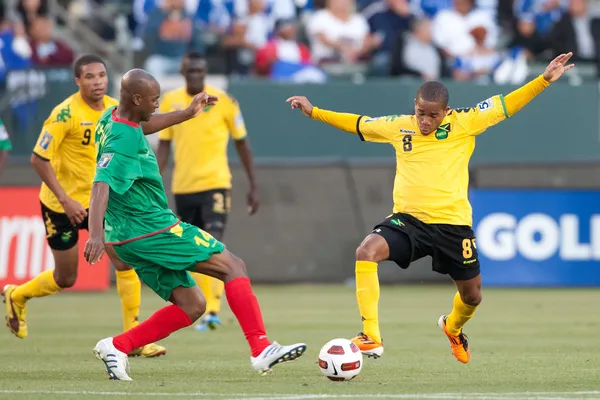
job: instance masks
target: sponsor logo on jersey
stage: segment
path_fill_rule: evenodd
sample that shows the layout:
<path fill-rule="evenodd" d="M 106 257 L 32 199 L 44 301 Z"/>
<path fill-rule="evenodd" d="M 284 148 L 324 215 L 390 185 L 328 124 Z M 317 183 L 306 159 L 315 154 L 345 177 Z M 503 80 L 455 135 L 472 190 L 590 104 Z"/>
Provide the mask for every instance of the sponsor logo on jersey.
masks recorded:
<path fill-rule="evenodd" d="M 404 134 L 413 135 L 411 134 L 416 134 L 416 131 L 412 130 L 404 129 L 400 129 L 400 132 Z"/>
<path fill-rule="evenodd" d="M 105 168 L 108 166 L 112 159 L 114 155 L 113 153 L 106 153 L 108 154 L 103 154 L 97 164 L 97 168 Z"/>
<path fill-rule="evenodd" d="M 95 124 L 92 122 L 80 122 L 80 125 L 83 126 L 92 126 Z"/>
<path fill-rule="evenodd" d="M 53 139 L 53 134 L 52 136 L 49 132 L 45 131 L 40 141 L 40 147 L 45 150 L 48 150 L 48 148 L 50 144 Z"/>

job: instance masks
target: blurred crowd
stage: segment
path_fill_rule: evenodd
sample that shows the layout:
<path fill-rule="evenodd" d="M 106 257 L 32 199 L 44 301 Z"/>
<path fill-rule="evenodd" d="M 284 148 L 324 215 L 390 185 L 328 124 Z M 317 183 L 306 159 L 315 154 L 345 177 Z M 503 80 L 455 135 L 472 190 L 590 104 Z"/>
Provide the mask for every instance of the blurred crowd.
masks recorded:
<path fill-rule="evenodd" d="M 97 23 L 95 16 L 98 10 L 116 4 L 127 5 L 128 28 L 134 39 L 129 44 L 144 55 L 141 65 L 156 76 L 178 74 L 180 58 L 190 50 L 201 52 L 211 59 L 220 60 L 221 73 L 309 81 L 318 81 L 329 75 L 359 70 L 374 76 L 407 75 L 430 79 L 449 77 L 459 80 L 493 81 L 499 83 L 519 83 L 528 77 L 530 63 L 536 60 L 544 61 L 562 52 L 574 51 L 576 61 L 587 61 L 600 67 L 600 0 L 140 0 L 60 0 L 76 18 L 87 21 L 106 41 L 115 40 L 115 26 Z M 3 19 L 0 28 L 0 63 L 6 64 L 11 51 L 34 65 L 53 65 L 72 62 L 73 52 L 65 43 L 53 36 L 53 20 L 49 17 L 47 0 L 19 0 L 15 19 Z"/>

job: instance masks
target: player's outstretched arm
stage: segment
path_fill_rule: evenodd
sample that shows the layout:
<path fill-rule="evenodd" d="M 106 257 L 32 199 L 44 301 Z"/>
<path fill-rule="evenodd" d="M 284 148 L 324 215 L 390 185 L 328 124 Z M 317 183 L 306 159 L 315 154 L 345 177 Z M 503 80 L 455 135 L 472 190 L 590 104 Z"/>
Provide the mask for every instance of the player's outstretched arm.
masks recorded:
<path fill-rule="evenodd" d="M 156 114 L 152 115 L 149 121 L 144 122 L 141 124 L 144 134 L 147 135 L 158 132 L 162 130 L 186 121 L 199 115 L 205 107 L 216 104 L 219 98 L 215 96 L 211 96 L 204 92 L 195 95 L 190 105 L 185 110 L 181 110 L 160 114 Z"/>
<path fill-rule="evenodd" d="M 86 260 L 89 264 L 93 264 L 99 261 L 102 257 L 105 251 L 104 238 L 104 221 L 109 195 L 109 185 L 105 182 L 93 182 L 89 212 L 89 238 L 85 245 L 84 254 Z"/>
<path fill-rule="evenodd" d="M 559 79 L 565 72 L 574 67 L 574 64 L 566 64 L 573 54 L 570 52 L 558 56 L 550 62 L 545 71 L 542 75 L 504 97 L 504 100 L 508 117 L 512 116 L 519 111 L 535 97 L 551 84 Z"/>
<path fill-rule="evenodd" d="M 341 113 L 320 109 L 311 104 L 305 96 L 292 96 L 285 101 L 290 103 L 292 109 L 300 109 L 304 115 L 350 133 L 357 134 L 357 128 L 360 115 L 348 113 Z"/>

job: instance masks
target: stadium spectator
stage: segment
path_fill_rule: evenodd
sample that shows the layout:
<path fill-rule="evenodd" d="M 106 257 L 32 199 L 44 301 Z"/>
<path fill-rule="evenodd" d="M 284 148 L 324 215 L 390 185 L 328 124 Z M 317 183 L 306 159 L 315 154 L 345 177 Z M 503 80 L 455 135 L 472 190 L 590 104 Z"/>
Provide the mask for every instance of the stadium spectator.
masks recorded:
<path fill-rule="evenodd" d="M 479 23 L 482 21 L 472 20 L 469 28 L 469 32 L 475 43 L 473 50 L 465 54 L 455 58 L 453 68 L 452 75 L 454 79 L 459 81 L 476 80 L 487 83 L 491 80 L 492 74 L 501 62 L 501 57 L 498 51 L 494 48 L 486 44 L 487 31 L 485 26 Z"/>
<path fill-rule="evenodd" d="M 255 70 L 258 75 L 270 75 L 273 64 L 280 62 L 298 65 L 304 65 L 311 64 L 311 57 L 309 48 L 304 44 L 297 42 L 297 24 L 295 20 L 280 20 L 276 22 L 275 29 L 275 36 L 256 52 Z"/>
<path fill-rule="evenodd" d="M 362 14 L 366 19 L 369 25 L 370 34 L 378 37 L 378 41 L 379 45 L 373 48 L 372 69 L 373 73 L 379 75 L 389 75 L 391 55 L 399 38 L 409 30 L 412 16 L 410 6 L 408 0 L 380 0 L 373 3 L 363 10 Z"/>
<path fill-rule="evenodd" d="M 31 57 L 32 53 L 31 48 L 28 42 L 24 26 L 18 22 L 11 22 L 4 18 L 4 15 L 0 15 L 0 82 L 4 81 L 8 71 L 28 68 L 31 64 Z"/>
<path fill-rule="evenodd" d="M 29 31 L 31 23 L 39 16 L 49 16 L 49 7 L 48 0 L 20 0 L 17 6 L 17 11 L 26 28 L 27 31 Z"/>
<path fill-rule="evenodd" d="M 74 55 L 72 50 L 66 43 L 61 40 L 54 38 L 54 25 L 52 20 L 48 17 L 43 16 L 39 16 L 32 20 L 30 26 L 30 44 L 32 51 L 32 61 L 34 65 L 41 66 L 68 66 L 74 61 Z"/>
<path fill-rule="evenodd" d="M 184 0 L 163 0 L 162 5 L 150 12 L 145 28 L 144 42 L 149 55 L 144 67 L 153 75 L 158 77 L 178 73 L 181 58 L 189 51 L 203 52 L 203 46 L 200 25 L 195 22 L 192 15 L 186 11 Z"/>
<path fill-rule="evenodd" d="M 433 20 L 432 28 L 433 36 L 433 41 L 436 46 L 443 50 L 445 55 L 453 58 L 468 55 L 476 50 L 477 44 L 475 39 L 471 32 L 473 28 L 478 27 L 484 30 L 484 44 L 486 48 L 496 48 L 498 37 L 498 28 L 488 11 L 476 9 L 473 0 L 454 0 L 453 8 L 439 11 Z"/>
<path fill-rule="evenodd" d="M 437 80 L 442 75 L 443 59 L 439 50 L 432 44 L 431 22 L 427 19 L 418 19 L 413 21 L 411 32 L 404 35 L 401 42 L 394 54 L 393 71 L 393 75 L 410 75 L 419 77 L 426 81 L 433 80 Z"/>
<path fill-rule="evenodd" d="M 552 40 L 553 30 L 555 26 L 569 7 L 569 0 L 516 0 L 514 4 L 514 12 L 517 18 L 517 28 L 516 37 L 512 43 L 513 46 L 517 45 L 522 46 L 527 49 L 531 56 L 536 56 L 552 47 Z"/>
<path fill-rule="evenodd" d="M 350 0 L 327 0 L 325 9 L 315 12 L 308 22 L 307 30 L 311 45 L 313 60 L 318 64 L 332 62 L 353 63 L 365 58 L 371 50 L 381 44 L 381 39 L 369 34 L 369 26 L 364 17 L 353 10 L 354 3 Z"/>

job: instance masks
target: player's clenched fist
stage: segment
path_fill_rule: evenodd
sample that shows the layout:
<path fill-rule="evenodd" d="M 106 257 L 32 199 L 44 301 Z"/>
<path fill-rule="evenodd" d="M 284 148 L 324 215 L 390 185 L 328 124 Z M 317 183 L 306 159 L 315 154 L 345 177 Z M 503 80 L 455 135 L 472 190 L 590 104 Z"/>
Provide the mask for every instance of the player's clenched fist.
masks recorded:
<path fill-rule="evenodd" d="M 291 104 L 291 109 L 300 109 L 304 115 L 310 117 L 312 114 L 313 106 L 306 97 L 302 96 L 292 96 L 285 101 Z"/>
<path fill-rule="evenodd" d="M 102 257 L 105 251 L 105 247 L 103 238 L 91 235 L 85 245 L 84 252 L 84 256 L 86 260 L 89 264 L 94 264 L 99 261 Z"/>
<path fill-rule="evenodd" d="M 194 117 L 200 114 L 205 107 L 214 105 L 218 102 L 218 97 L 209 95 L 205 92 L 202 92 L 194 96 L 190 105 L 187 109 L 191 114 Z"/>

